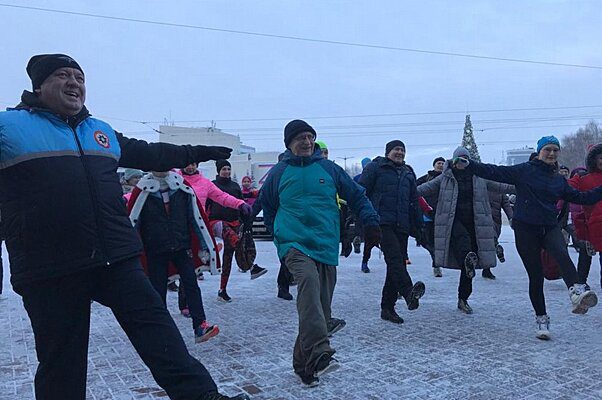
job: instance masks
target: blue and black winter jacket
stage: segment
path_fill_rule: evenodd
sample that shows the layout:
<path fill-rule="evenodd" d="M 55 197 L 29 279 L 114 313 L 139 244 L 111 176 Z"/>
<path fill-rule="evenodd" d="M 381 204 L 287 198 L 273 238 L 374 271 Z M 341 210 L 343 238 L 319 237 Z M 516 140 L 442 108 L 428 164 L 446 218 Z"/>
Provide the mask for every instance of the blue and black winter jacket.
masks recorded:
<path fill-rule="evenodd" d="M 141 243 L 128 218 L 117 173 L 118 166 L 147 170 L 165 171 L 175 167 L 183 167 L 192 162 L 207 161 L 206 146 L 179 146 L 162 143 L 150 144 L 140 140 L 126 138 L 105 122 L 91 117 L 85 108 L 75 117 L 62 118 L 46 109 L 32 92 L 24 92 L 21 105 L 0 114 L 0 210 L 10 258 L 11 280 L 16 289 L 21 284 L 74 273 L 84 269 L 102 265 L 109 266 L 119 261 L 138 256 L 141 251 Z"/>
<path fill-rule="evenodd" d="M 480 163 L 471 161 L 467 168 L 476 175 L 489 180 L 515 185 L 516 189 L 516 199 L 513 220 L 533 225 L 553 226 L 558 223 L 557 219 L 558 213 L 556 206 L 558 200 L 563 199 L 568 202 L 578 204 L 594 204 L 602 199 L 602 186 L 588 192 L 581 192 L 573 188 L 568 184 L 566 179 L 557 172 L 556 166 L 550 165 L 536 159 L 531 161 L 511 166 L 502 166 Z"/>
<path fill-rule="evenodd" d="M 415 235 L 422 222 L 422 216 L 419 208 L 416 184 L 416 177 L 412 168 L 406 164 L 398 166 L 386 157 L 377 157 L 365 167 L 359 180 L 360 184 L 366 189 L 366 193 L 380 217 L 380 224 L 399 227 L 403 232 Z"/>

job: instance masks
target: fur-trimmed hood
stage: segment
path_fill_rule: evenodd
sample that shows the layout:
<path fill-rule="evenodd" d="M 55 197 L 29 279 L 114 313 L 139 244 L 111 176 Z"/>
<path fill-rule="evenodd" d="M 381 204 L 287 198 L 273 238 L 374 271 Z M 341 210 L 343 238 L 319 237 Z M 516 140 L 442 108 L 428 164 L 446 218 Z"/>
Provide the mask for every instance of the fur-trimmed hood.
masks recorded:
<path fill-rule="evenodd" d="M 185 183 L 182 176 L 172 171 L 170 171 L 165 179 L 171 191 L 172 190 L 182 190 L 190 194 L 194 194 L 193 189 Z M 150 173 L 141 178 L 136 186 L 141 190 L 152 193 L 159 191 L 160 187 L 160 182 Z"/>
<path fill-rule="evenodd" d="M 596 158 L 601 152 L 602 154 L 602 143 L 598 143 L 600 144 L 593 145 L 588 151 L 588 153 L 586 159 L 586 165 L 590 173 L 595 172 L 596 172 L 597 168 L 596 163 Z"/>

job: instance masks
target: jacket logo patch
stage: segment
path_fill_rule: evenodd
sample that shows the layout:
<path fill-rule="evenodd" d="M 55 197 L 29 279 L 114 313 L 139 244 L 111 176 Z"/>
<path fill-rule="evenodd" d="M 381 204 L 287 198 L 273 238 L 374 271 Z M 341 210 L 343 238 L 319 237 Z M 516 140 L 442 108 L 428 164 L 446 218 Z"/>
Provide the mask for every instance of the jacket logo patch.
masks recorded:
<path fill-rule="evenodd" d="M 94 134 L 94 138 L 97 143 L 104 148 L 109 148 L 110 146 L 110 142 L 108 136 L 101 131 L 95 131 Z"/>
<path fill-rule="evenodd" d="M 325 183 L 325 179 L 324 178 L 320 178 L 319 181 L 320 184 L 324 184 Z"/>

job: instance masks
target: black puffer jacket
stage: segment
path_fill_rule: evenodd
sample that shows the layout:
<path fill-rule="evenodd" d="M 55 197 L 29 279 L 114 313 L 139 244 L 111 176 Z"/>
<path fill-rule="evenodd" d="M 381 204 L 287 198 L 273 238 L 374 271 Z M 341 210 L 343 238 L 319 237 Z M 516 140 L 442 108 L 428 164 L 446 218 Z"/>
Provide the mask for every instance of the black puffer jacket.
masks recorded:
<path fill-rule="evenodd" d="M 0 113 L 0 204 L 10 258 L 11 278 L 16 291 L 21 284 L 75 273 L 83 269 L 115 263 L 139 255 L 142 249 L 140 241 L 128 218 L 117 171 L 118 166 L 163 171 L 212 158 L 213 149 L 202 146 L 181 146 L 130 139 L 115 131 L 105 122 L 91 117 L 85 107 L 78 115 L 65 119 L 44 108 L 33 93 L 25 92 L 20 105 L 15 109 Z"/>
<path fill-rule="evenodd" d="M 180 190 L 172 192 L 169 199 L 169 215 L 168 215 L 160 192 L 151 193 L 147 198 L 141 211 L 139 219 L 140 234 L 143 242 L 146 254 L 157 254 L 182 250 L 191 249 L 190 227 L 193 221 L 192 210 L 190 202 L 191 196 Z"/>
<path fill-rule="evenodd" d="M 451 170 L 456 180 L 458 187 L 458 194 L 455 213 L 457 218 L 467 227 L 474 225 L 474 215 L 473 198 L 474 194 L 473 185 L 473 174 L 467 170 L 453 169 Z"/>
<path fill-rule="evenodd" d="M 416 185 L 419 186 L 422 184 L 430 181 L 441 175 L 442 171 L 429 170 L 426 174 L 416 180 Z M 438 198 L 439 197 L 431 195 L 429 196 L 424 196 L 424 198 L 428 204 L 432 207 L 434 211 L 436 211 Z"/>
<path fill-rule="evenodd" d="M 231 222 L 240 220 L 240 211 L 236 209 L 225 207 L 210 200 L 207 200 L 207 208 L 209 211 L 209 220 L 219 220 Z M 216 175 L 216 178 L 213 182 L 219 189 L 239 199 L 243 199 L 243 195 L 240 186 L 229 178 L 224 178 Z"/>
<path fill-rule="evenodd" d="M 394 163 L 386 157 L 378 157 L 365 167 L 359 180 L 360 185 L 366 188 L 366 193 L 380 217 L 380 224 L 400 227 L 405 232 L 415 234 L 420 227 L 422 219 L 417 200 L 416 179 L 413 169 L 405 163 L 399 166 Z"/>

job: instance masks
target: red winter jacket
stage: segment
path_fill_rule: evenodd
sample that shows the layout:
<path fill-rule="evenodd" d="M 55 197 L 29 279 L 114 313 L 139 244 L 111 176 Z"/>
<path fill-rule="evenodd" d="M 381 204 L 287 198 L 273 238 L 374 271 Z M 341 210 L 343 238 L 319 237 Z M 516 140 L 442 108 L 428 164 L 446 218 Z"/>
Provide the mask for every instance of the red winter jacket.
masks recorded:
<path fill-rule="evenodd" d="M 589 241 L 597 251 L 602 251 L 602 201 L 590 206 L 583 206 L 586 221 L 586 225 L 581 227 L 583 232 L 577 232 L 578 238 Z M 602 143 L 592 147 L 589 152 L 587 158 L 587 165 L 589 173 L 584 176 L 576 175 L 569 180 L 569 184 L 580 191 L 586 191 L 602 185 L 602 172 L 596 168 L 595 158 L 602 152 Z"/>

